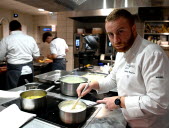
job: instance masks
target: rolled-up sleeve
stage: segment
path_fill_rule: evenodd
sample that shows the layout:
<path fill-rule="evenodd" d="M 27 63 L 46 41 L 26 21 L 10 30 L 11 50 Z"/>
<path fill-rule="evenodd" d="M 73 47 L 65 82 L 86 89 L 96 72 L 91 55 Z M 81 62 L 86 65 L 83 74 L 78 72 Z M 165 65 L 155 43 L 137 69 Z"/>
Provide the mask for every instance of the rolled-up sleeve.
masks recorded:
<path fill-rule="evenodd" d="M 144 114 L 140 108 L 140 101 L 139 103 L 140 99 L 140 96 L 130 96 L 132 97 L 128 96 L 130 97 L 125 97 L 125 101 L 126 111 L 128 112 L 129 116 L 134 118 L 135 117 L 139 117 L 144 116 Z"/>

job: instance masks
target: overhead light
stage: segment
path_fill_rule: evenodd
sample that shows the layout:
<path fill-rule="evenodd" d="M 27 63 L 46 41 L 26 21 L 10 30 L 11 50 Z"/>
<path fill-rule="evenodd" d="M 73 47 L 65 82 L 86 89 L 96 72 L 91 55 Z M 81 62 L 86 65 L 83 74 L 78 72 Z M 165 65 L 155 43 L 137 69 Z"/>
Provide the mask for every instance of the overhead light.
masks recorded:
<path fill-rule="evenodd" d="M 49 12 L 50 15 L 54 15 L 54 12 Z"/>
<path fill-rule="evenodd" d="M 106 9 L 107 7 L 107 1 L 105 0 L 103 0 L 103 9 Z"/>
<path fill-rule="evenodd" d="M 43 9 L 38 9 L 38 11 L 46 11 Z"/>

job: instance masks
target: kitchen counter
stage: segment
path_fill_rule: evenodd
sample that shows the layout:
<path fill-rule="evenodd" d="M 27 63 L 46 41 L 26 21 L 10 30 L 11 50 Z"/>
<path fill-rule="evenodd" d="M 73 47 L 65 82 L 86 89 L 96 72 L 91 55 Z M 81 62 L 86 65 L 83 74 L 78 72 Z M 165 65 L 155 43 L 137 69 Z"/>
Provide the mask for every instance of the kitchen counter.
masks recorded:
<path fill-rule="evenodd" d="M 87 128 L 104 128 L 102 127 L 111 128 L 126 128 L 126 122 L 121 111 L 121 109 L 110 111 L 106 109 L 104 104 L 100 104 L 96 106 L 98 109 L 92 115 L 85 123 L 82 127 Z M 37 118 L 34 118 L 34 119 L 24 125 L 22 128 L 57 128 L 59 127 L 55 125 L 41 120 Z M 51 91 L 46 94 L 49 96 L 50 96 L 62 99 L 69 100 L 74 100 L 78 98 L 74 97 L 66 96 L 65 95 L 58 93 L 54 91 Z M 1 105 L 5 103 L 14 100 L 14 98 L 0 98 L 0 111 L 6 108 Z M 85 72 L 80 72 L 75 71 L 71 72 L 59 72 L 59 74 L 61 75 L 65 74 L 64 75 L 71 73 L 72 74 L 83 75 L 84 73 Z M 94 101 L 90 101 L 86 99 L 80 99 L 88 105 L 96 104 L 95 103 Z M 25 90 L 25 86 L 20 86 L 22 87 L 15 88 L 10 91 L 21 91 Z M 110 95 L 100 94 L 97 96 L 94 92 L 93 96 L 94 96 L 101 99 L 108 96 Z M 59 71 L 54 71 L 47 73 L 45 73 L 44 76 L 49 75 L 53 76 L 53 73 L 54 72 L 58 72 Z M 98 70 L 98 66 L 97 68 L 95 67 L 93 71 L 96 69 L 97 70 Z M 59 77 L 55 75 L 54 77 L 57 78 Z M 54 79 L 50 79 L 48 80 L 52 80 Z M 51 82 L 50 85 L 52 84 Z"/>

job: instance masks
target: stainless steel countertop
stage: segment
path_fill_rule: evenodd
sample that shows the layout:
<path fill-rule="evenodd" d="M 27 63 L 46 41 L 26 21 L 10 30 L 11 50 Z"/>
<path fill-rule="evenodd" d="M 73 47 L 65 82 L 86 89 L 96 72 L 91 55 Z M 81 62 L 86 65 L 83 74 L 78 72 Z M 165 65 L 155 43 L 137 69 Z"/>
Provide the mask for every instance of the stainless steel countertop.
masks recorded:
<path fill-rule="evenodd" d="M 112 111 L 107 110 L 104 106 L 104 104 L 101 104 L 97 106 L 100 108 L 91 119 L 89 117 L 89 119 L 83 127 L 88 128 L 102 128 L 104 127 L 109 128 L 107 127 L 116 128 L 125 128 L 126 126 L 126 122 L 120 109 Z M 41 127 L 50 128 L 57 128 L 59 127 L 52 124 L 39 120 L 35 118 L 36 119 L 31 120 L 30 122 L 23 126 L 23 128 L 43 128 Z M 48 95 L 56 97 L 63 99 L 68 99 L 66 100 L 75 99 L 77 98 L 73 97 L 63 96 L 63 95 L 50 92 L 48 92 Z M 6 102 L 13 100 L 15 98 L 0 98 L 0 105 Z M 13 91 L 18 91 L 25 90 L 25 86 L 23 86 L 10 90 Z M 96 103 L 91 101 L 86 100 L 82 100 L 88 105 Z M 4 109 L 4 107 L 2 106 L 0 106 L 0 111 Z"/>

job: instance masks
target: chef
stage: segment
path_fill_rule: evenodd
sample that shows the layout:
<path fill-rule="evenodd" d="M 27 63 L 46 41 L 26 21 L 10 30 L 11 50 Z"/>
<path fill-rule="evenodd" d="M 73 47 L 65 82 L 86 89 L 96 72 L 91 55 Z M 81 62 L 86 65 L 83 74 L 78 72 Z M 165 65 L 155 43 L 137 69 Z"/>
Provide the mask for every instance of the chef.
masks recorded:
<path fill-rule="evenodd" d="M 2 39 L 0 43 L 0 58 L 1 62 L 5 57 L 7 61 L 7 65 L 6 88 L 7 90 L 10 89 L 14 88 L 21 85 L 25 84 L 25 79 L 26 79 L 30 82 L 34 81 L 33 80 L 33 62 L 32 64 L 33 58 L 37 59 L 41 59 L 37 57 L 39 57 L 40 56 L 39 49 L 37 45 L 37 44 L 33 38 L 33 37 L 27 35 L 22 32 L 22 27 L 19 21 L 15 20 L 14 20 L 9 23 L 9 25 L 10 35 Z"/>
<path fill-rule="evenodd" d="M 91 82 L 89 86 L 85 92 L 81 93 L 86 84 L 81 84 L 77 90 L 78 96 L 83 96 L 90 92 L 93 89 L 97 90 L 98 93 L 102 93 L 107 92 L 113 88 L 117 87 L 118 92 L 118 96 L 109 97 L 96 101 L 99 103 L 104 103 L 106 108 L 110 110 L 121 108 L 121 109 L 126 120 L 131 128 L 169 128 L 169 67 L 168 69 L 169 63 L 168 57 L 164 52 L 161 47 L 148 41 L 144 39 L 137 33 L 134 18 L 131 13 L 123 9 L 116 9 L 108 15 L 106 19 L 105 25 L 106 31 L 111 42 L 113 47 L 118 51 L 116 58 L 114 67 L 112 71 L 104 80 L 100 80 Z"/>
<path fill-rule="evenodd" d="M 52 53 L 47 56 L 49 59 L 53 59 L 52 68 L 52 70 L 66 70 L 66 61 L 65 56 L 66 58 L 66 52 L 68 52 L 69 48 L 68 50 L 68 45 L 67 45 L 65 40 L 61 38 L 58 38 L 57 36 L 54 38 L 53 38 L 51 33 L 49 32 L 47 32 L 43 34 L 43 42 L 48 42 L 46 43 L 50 44 L 50 52 Z"/>

